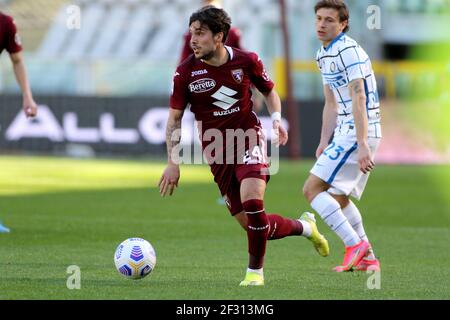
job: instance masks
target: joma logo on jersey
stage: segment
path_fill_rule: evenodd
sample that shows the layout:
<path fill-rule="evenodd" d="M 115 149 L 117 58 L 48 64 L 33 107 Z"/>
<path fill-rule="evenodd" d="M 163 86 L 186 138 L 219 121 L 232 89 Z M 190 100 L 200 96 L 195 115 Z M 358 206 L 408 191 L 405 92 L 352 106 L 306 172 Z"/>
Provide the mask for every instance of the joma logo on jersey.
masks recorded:
<path fill-rule="evenodd" d="M 193 71 L 191 73 L 191 77 L 197 76 L 200 75 L 206 74 L 209 72 L 205 69 L 201 70 L 199 70 Z"/>
<path fill-rule="evenodd" d="M 193 82 L 189 84 L 189 86 L 190 92 L 197 93 L 201 93 L 206 92 L 212 89 L 216 86 L 216 82 L 212 79 L 208 78 L 203 78 L 205 79 L 200 79 Z"/>

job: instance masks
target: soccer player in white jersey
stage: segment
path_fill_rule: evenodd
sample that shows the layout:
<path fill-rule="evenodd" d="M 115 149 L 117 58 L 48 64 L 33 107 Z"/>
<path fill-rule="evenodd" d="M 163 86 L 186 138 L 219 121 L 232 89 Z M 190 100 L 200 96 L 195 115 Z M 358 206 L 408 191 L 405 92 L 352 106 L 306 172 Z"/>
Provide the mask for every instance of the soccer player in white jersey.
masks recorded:
<path fill-rule="evenodd" d="M 319 50 L 316 58 L 323 80 L 325 101 L 320 142 L 316 152 L 317 159 L 303 188 L 304 195 L 311 205 L 318 213 L 329 227 L 341 238 L 345 245 L 345 253 L 342 265 L 333 268 L 338 272 L 357 270 L 380 270 L 380 264 L 374 254 L 364 229 L 360 212 L 350 198 L 360 199 L 371 171 L 374 167 L 374 155 L 381 139 L 380 114 L 376 82 L 369 57 L 357 43 L 346 34 L 349 28 L 349 11 L 343 0 L 320 0 L 315 7 L 317 36 L 323 45 Z"/>

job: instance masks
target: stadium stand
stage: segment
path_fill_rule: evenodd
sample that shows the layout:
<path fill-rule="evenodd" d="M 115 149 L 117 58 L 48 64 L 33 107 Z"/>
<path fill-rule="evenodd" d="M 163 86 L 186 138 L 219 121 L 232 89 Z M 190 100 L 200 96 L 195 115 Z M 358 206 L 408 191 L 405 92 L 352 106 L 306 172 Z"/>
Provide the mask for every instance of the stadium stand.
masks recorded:
<path fill-rule="evenodd" d="M 187 28 L 189 15 L 200 6 L 201 1 L 187 0 L 78 0 L 74 1 L 60 0 L 0 0 L 0 10 L 15 16 L 22 37 L 30 71 L 30 82 L 37 92 L 83 94 L 104 94 L 147 93 L 166 94 L 170 88 L 171 73 L 178 59 L 183 35 Z M 350 10 L 362 13 L 352 15 L 350 34 L 370 52 L 374 60 L 381 60 L 383 56 L 383 45 L 388 42 L 404 42 L 412 45 L 416 41 L 439 40 L 439 32 L 427 32 L 427 27 L 419 24 L 424 21 L 438 30 L 447 30 L 438 23 L 446 23 L 450 7 L 450 0 L 421 1 L 417 0 L 347 0 Z M 232 17 L 234 25 L 243 31 L 242 43 L 246 49 L 258 52 L 264 60 L 269 72 L 274 75 L 276 58 L 282 57 L 282 48 L 278 0 L 248 0 L 244 2 L 236 0 L 223 0 L 223 5 Z M 312 61 L 318 44 L 314 32 L 314 16 L 311 12 L 316 0 L 287 0 L 292 43 L 292 56 L 295 61 Z M 320 84 L 317 76 L 301 72 L 295 75 L 295 81 L 302 84 L 295 93 L 302 97 L 321 95 Z M 367 37 L 367 8 L 370 3 L 381 6 L 385 23 L 379 32 L 375 31 Z M 0 90 L 16 92 L 17 88 L 8 68 L 3 68 L 0 60 Z M 81 29 L 72 29 L 67 26 L 68 17 L 73 13 L 74 6 L 80 10 Z M 418 31 L 413 34 L 406 28 L 393 24 L 397 20 L 404 24 L 415 22 Z"/>

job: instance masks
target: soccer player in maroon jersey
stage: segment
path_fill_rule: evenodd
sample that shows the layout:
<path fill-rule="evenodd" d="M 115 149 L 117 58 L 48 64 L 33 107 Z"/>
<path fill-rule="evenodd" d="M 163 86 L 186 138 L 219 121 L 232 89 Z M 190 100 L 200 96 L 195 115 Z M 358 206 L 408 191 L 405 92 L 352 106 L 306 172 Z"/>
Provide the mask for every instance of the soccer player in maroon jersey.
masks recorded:
<path fill-rule="evenodd" d="M 209 5 L 190 15 L 191 46 L 195 52 L 177 68 L 173 80 L 173 90 L 170 100 L 170 108 L 166 131 L 168 162 L 159 182 L 160 195 L 172 194 L 179 181 L 180 171 L 174 152 L 181 140 L 181 122 L 185 108 L 189 103 L 196 119 L 201 124 L 202 148 L 217 184 L 230 212 L 247 232 L 249 256 L 249 264 L 245 278 L 240 285 L 244 286 L 264 284 L 263 265 L 267 240 L 272 240 L 295 235 L 303 235 L 312 241 L 317 251 L 323 256 L 328 255 L 328 244 L 325 238 L 318 232 L 313 215 L 308 213 L 303 214 L 298 220 L 285 218 L 276 214 L 266 214 L 263 202 L 266 185 L 269 179 L 264 140 L 260 122 L 252 109 L 250 87 L 252 83 L 264 96 L 273 121 L 273 128 L 278 134 L 278 144 L 285 145 L 289 136 L 281 124 L 281 102 L 272 82 L 269 78 L 261 61 L 256 54 L 229 47 L 224 45 L 232 22 L 224 10 Z M 244 143 L 239 144 L 242 134 L 229 135 L 230 132 L 244 133 Z M 223 141 L 216 133 L 222 133 Z M 212 152 L 210 146 L 215 145 Z M 215 139 L 210 139 L 213 134 Z"/>
<path fill-rule="evenodd" d="M 11 59 L 16 79 L 21 89 L 23 96 L 23 109 L 27 117 L 34 117 L 37 113 L 37 106 L 33 98 L 29 84 L 22 54 L 22 48 L 19 35 L 16 28 L 13 18 L 0 12 L 0 55 L 4 48 L 8 51 Z"/>

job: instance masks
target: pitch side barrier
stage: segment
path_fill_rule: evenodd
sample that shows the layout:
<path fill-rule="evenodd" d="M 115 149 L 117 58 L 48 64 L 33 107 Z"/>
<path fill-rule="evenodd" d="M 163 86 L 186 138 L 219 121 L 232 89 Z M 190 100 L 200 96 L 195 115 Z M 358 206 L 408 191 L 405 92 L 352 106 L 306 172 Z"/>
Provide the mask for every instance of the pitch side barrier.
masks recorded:
<path fill-rule="evenodd" d="M 166 140 L 165 127 L 168 114 L 168 99 L 164 97 L 92 97 L 70 96 L 35 96 L 39 106 L 38 117 L 33 120 L 27 119 L 21 109 L 22 97 L 13 95 L 0 95 L 0 153 L 25 153 L 63 154 L 77 156 L 93 156 L 97 155 L 112 156 L 166 156 L 165 138 Z M 323 102 L 300 102 L 300 135 L 302 157 L 313 157 L 319 140 Z M 186 111 L 182 122 L 182 144 L 194 148 L 194 144 L 199 144 L 197 129 L 192 112 Z M 266 112 L 260 115 L 264 130 L 271 130 L 271 121 Z M 286 147 L 281 147 L 279 153 L 282 157 L 288 154 Z M 284 112 L 283 124 L 288 128 L 289 122 Z M 272 137 L 268 133 L 268 142 Z"/>

